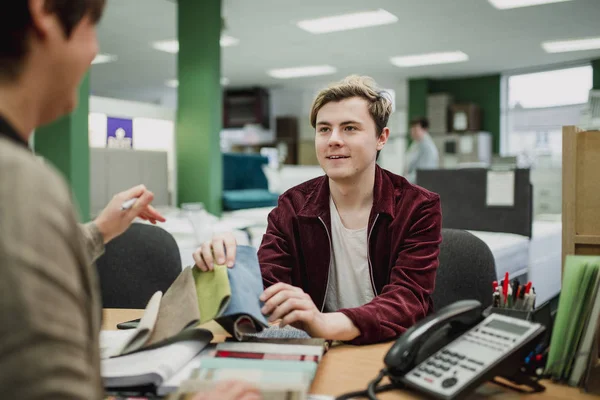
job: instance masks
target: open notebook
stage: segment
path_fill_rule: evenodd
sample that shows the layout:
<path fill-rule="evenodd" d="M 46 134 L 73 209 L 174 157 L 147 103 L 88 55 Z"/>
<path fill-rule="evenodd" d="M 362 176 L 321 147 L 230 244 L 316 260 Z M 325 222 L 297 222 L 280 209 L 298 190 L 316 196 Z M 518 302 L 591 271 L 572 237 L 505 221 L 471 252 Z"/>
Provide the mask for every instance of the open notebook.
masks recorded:
<path fill-rule="evenodd" d="M 105 388 L 126 388 L 151 386 L 157 388 L 183 368 L 209 344 L 213 336 L 208 330 L 194 329 L 185 332 L 161 346 L 118 357 L 103 359 L 101 365 L 101 372 Z"/>

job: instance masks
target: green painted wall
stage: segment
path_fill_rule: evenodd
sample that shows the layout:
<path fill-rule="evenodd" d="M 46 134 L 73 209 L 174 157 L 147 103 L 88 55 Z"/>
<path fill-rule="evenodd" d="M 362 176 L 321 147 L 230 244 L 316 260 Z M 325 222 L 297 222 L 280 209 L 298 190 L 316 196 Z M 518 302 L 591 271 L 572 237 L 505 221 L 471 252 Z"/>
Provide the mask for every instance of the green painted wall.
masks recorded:
<path fill-rule="evenodd" d="M 222 24 L 221 15 L 221 0 L 178 0 L 178 35 L 179 39 L 178 72 L 179 85 L 178 90 L 178 106 L 176 130 L 178 203 L 202 202 L 210 213 L 220 215 L 222 208 L 222 158 L 220 150 L 220 135 L 222 120 L 222 96 L 220 84 L 220 37 Z"/>
<path fill-rule="evenodd" d="M 482 123 L 482 130 L 491 132 L 493 140 L 493 151 L 495 154 L 499 153 L 500 147 L 500 139 L 501 79 L 501 75 L 487 75 L 489 76 L 472 77 L 452 79 L 434 80 L 429 80 L 429 93 L 439 93 L 444 92 L 452 94 L 455 102 L 472 102 L 478 104 L 482 109 L 483 116 Z M 410 98 L 408 102 L 413 102 Z M 420 103 L 421 99 L 416 100 Z"/>
<path fill-rule="evenodd" d="M 597 60 L 592 60 L 593 76 L 593 88 L 596 89 L 600 90 L 600 59 L 595 59 Z"/>
<path fill-rule="evenodd" d="M 52 163 L 63 174 L 70 185 L 82 220 L 87 222 L 90 218 L 90 163 L 88 138 L 89 90 L 90 82 L 88 73 L 80 85 L 78 107 L 72 114 L 68 115 L 49 125 L 37 129 L 35 133 L 34 148 L 36 153 Z"/>

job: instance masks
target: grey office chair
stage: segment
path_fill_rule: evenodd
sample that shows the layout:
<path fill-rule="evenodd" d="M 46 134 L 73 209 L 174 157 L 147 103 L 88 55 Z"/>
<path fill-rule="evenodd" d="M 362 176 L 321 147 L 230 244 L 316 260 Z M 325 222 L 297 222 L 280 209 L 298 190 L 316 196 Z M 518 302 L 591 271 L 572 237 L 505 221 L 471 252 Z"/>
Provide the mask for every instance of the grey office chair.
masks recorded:
<path fill-rule="evenodd" d="M 437 273 L 435 289 L 432 295 L 435 310 L 439 310 L 445 306 L 460 300 L 473 299 L 480 301 L 484 308 L 492 304 L 492 282 L 497 279 L 493 254 L 485 242 L 467 231 L 454 229 L 442 229 L 442 242 L 440 247 L 439 266 Z"/>
<path fill-rule="evenodd" d="M 181 272 L 182 268 L 180 255 L 178 246 L 171 234 L 159 227 L 153 225 L 133 223 L 127 231 L 107 244 L 105 252 L 96 262 L 104 308 L 125 308 L 144 309 L 153 294 L 159 290 L 165 292 Z"/>

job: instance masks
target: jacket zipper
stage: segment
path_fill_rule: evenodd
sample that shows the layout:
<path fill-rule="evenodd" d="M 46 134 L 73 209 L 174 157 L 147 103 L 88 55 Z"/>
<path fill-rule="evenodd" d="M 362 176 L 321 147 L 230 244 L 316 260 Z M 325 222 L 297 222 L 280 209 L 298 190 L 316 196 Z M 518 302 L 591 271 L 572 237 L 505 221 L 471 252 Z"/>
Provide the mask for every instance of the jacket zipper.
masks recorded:
<path fill-rule="evenodd" d="M 330 250 L 330 261 L 328 269 L 327 276 L 326 288 L 322 306 L 320 312 L 322 313 L 324 309 L 326 302 L 327 294 L 329 285 L 329 281 L 331 272 L 332 259 L 333 255 L 332 242 L 330 234 L 325 223 L 321 217 L 318 217 L 324 227 L 328 237 Z"/>
<path fill-rule="evenodd" d="M 373 275 L 373 270 L 371 261 L 370 256 L 370 238 L 375 225 L 379 216 L 379 214 L 377 214 L 372 226 L 369 232 L 367 239 L 367 254 L 369 269 L 370 278 L 374 296 L 378 295 L 375 285 Z"/>

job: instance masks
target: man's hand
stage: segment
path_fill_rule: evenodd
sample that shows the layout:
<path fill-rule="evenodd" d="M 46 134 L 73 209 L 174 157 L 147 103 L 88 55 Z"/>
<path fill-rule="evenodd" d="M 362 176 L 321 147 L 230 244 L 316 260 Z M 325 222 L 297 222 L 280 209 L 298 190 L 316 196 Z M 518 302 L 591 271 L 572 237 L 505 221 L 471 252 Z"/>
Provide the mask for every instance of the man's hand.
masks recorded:
<path fill-rule="evenodd" d="M 216 385 L 215 388 L 208 392 L 198 394 L 191 399 L 193 400 L 261 400 L 262 397 L 258 389 L 251 385 L 250 383 L 242 381 L 223 381 Z"/>
<path fill-rule="evenodd" d="M 310 296 L 301 289 L 284 283 L 278 283 L 264 290 L 259 299 L 265 303 L 262 309 L 262 313 L 269 316 L 269 323 L 281 319 L 280 326 L 290 325 L 307 332 L 309 336 L 335 340 L 351 340 L 359 336 L 360 332 L 348 317 L 341 313 L 320 313 Z"/>
<path fill-rule="evenodd" d="M 140 185 L 115 195 L 109 203 L 96 219 L 94 222 L 103 236 L 105 244 L 125 231 L 136 217 L 149 221 L 154 224 L 158 221 L 163 223 L 166 219 L 150 205 L 154 197 L 153 193 L 146 189 L 145 185 Z M 139 198 L 129 210 L 122 210 L 121 207 L 124 202 L 133 198 Z"/>
<path fill-rule="evenodd" d="M 204 271 L 209 271 L 214 270 L 215 260 L 218 265 L 226 264 L 229 268 L 233 268 L 235 262 L 237 242 L 234 233 L 222 233 L 214 236 L 211 240 L 206 242 L 192 254 L 197 267 Z"/>

